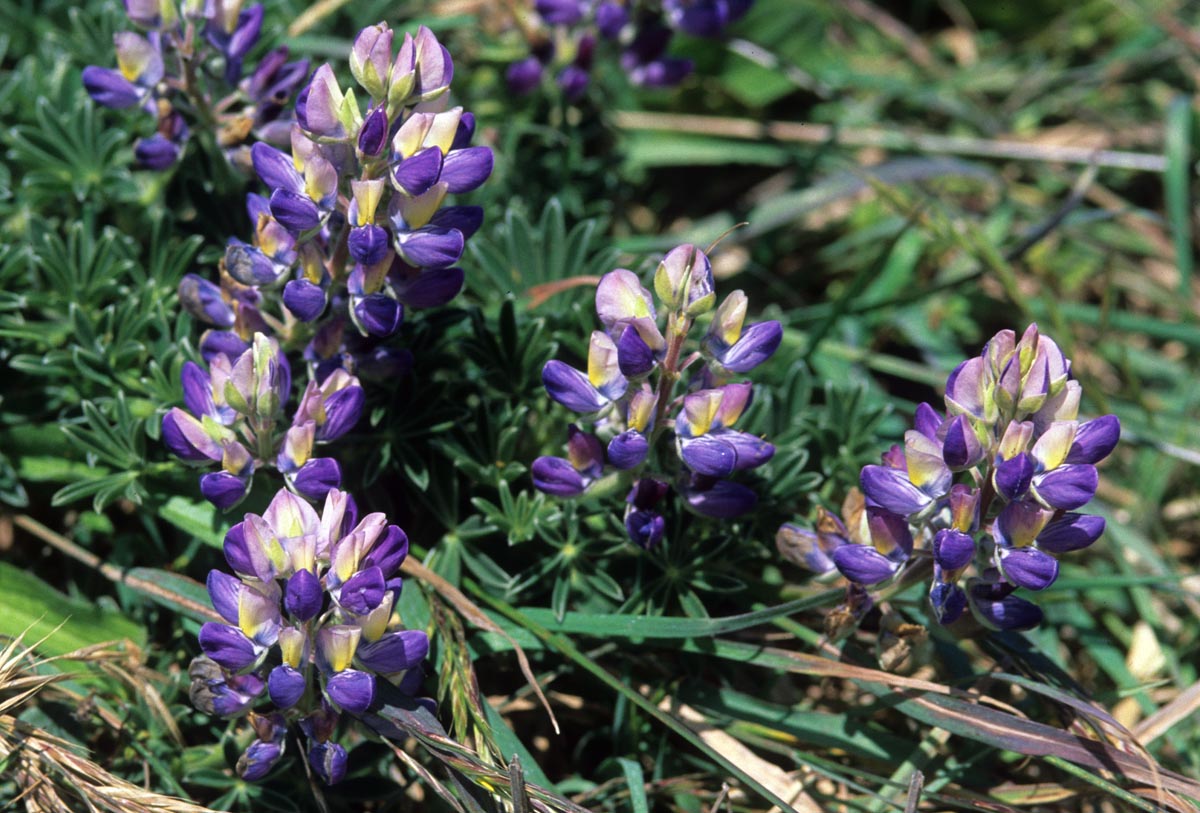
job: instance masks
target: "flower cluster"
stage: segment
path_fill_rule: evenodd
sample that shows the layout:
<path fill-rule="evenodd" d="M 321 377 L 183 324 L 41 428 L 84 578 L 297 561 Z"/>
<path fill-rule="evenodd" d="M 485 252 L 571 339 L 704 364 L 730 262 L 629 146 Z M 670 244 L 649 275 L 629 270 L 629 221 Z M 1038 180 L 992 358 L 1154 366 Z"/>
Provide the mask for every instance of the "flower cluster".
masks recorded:
<path fill-rule="evenodd" d="M 193 703 L 202 710 L 224 717 L 239 717 L 266 699 L 275 707 L 269 714 L 250 714 L 257 737 L 238 762 L 238 774 L 248 780 L 261 779 L 282 756 L 287 726 L 296 721 L 308 741 L 308 759 L 315 772 L 329 785 L 338 782 L 346 772 L 346 750 L 332 739 L 342 714 L 358 715 L 372 707 L 379 678 L 387 679 L 411 696 L 419 689 L 430 640 L 422 630 L 389 630 L 403 580 L 396 573 L 408 553 L 408 537 L 379 512 L 359 518 L 353 497 L 336 490 L 329 491 L 321 514 L 296 495 L 281 489 L 262 516 L 249 514 L 225 535 L 224 554 L 235 575 L 212 570 L 206 583 L 214 608 L 226 623 L 210 622 L 202 626 L 198 638 L 204 654 L 191 665 Z"/>
<path fill-rule="evenodd" d="M 1114 414 L 1079 422 L 1080 386 L 1070 378 L 1070 363 L 1058 346 L 1033 325 L 1019 338 L 1009 329 L 995 335 L 978 356 L 960 364 L 947 379 L 944 417 L 928 404 L 921 404 L 903 445 L 884 453 L 881 465 L 864 466 L 860 482 L 866 503 L 843 520 L 824 514 L 815 533 L 789 524 L 780 529 L 779 543 L 817 573 L 839 572 L 857 586 L 873 587 L 895 579 L 917 561 L 921 550 L 932 559 L 933 578 L 928 597 L 940 623 L 953 623 L 968 607 L 983 624 L 1000 629 L 1030 629 L 1042 621 L 1041 609 L 1015 593 L 1018 588 L 1037 591 L 1050 587 L 1059 574 L 1059 555 L 1091 545 L 1104 531 L 1104 518 L 1077 512 L 1094 496 L 1098 483 L 1097 465 L 1117 444 L 1121 428 Z M 978 575 L 964 578 L 973 564 Z"/>
<path fill-rule="evenodd" d="M 124 0 L 128 19 L 145 33 L 121 32 L 115 35 L 117 69 L 88 65 L 81 74 L 84 87 L 95 102 L 114 109 L 139 108 L 155 119 L 157 129 L 152 136 L 136 139 L 134 155 L 141 168 L 165 170 L 179 158 L 190 133 L 189 123 L 213 129 L 217 140 L 233 163 L 248 167 L 246 141 L 254 139 L 286 144 L 291 121 L 288 101 L 310 72 L 308 60 L 289 61 L 286 46 L 267 53 L 249 75 L 244 77 L 244 59 L 259 40 L 264 8 L 258 3 L 243 10 L 241 0 L 183 0 L 182 9 L 176 0 Z"/>
<path fill-rule="evenodd" d="M 322 379 L 338 368 L 389 375 L 405 369 L 405 354 L 379 344 L 398 329 L 407 309 L 443 305 L 459 293 L 465 276 L 457 265 L 468 237 L 481 226 L 480 207 L 445 205 L 447 195 L 475 190 L 490 176 L 494 160 L 489 147 L 470 147 L 475 118 L 458 107 L 446 109 L 453 67 L 449 53 L 426 27 L 406 35 L 393 55 L 393 32 L 382 22 L 359 32 L 350 55 L 350 70 L 369 102 L 362 110 L 353 88 L 342 91 L 329 64 L 321 65 L 298 95 L 288 154 L 260 141 L 250 151 L 253 168 L 268 190 L 268 195 L 249 194 L 246 205 L 254 234 L 249 242 L 231 238 L 221 264 L 219 285 L 190 274 L 179 287 L 184 308 L 211 328 L 202 339 L 201 350 L 207 360 L 222 352 L 232 357 L 244 350 L 255 332 L 274 333 L 290 348 L 306 341 L 305 356 Z"/>
<path fill-rule="evenodd" d="M 605 330 L 592 333 L 585 372 L 553 359 L 544 366 L 543 382 L 551 398 L 573 411 L 590 417 L 596 431 L 586 432 L 573 424 L 569 427 L 567 458 L 545 456 L 536 459 L 531 470 L 535 486 L 548 494 L 567 497 L 579 495 L 603 476 L 606 463 L 633 481 L 625 512 L 625 525 L 631 540 L 648 549 L 661 541 L 665 524 L 661 505 L 673 482 L 689 508 L 702 515 L 725 518 L 741 515 L 757 504 L 755 491 L 727 477 L 759 466 L 772 457 L 774 446 L 734 427 L 753 395 L 750 383 L 732 381 L 769 358 L 782 340 L 782 326 L 773 320 L 744 327 L 748 298 L 735 290 L 717 308 L 710 259 L 691 244 L 671 250 L 656 269 L 654 285 L 662 312 L 634 273 L 620 268 L 602 276 L 596 292 L 596 310 Z M 685 355 L 688 338 L 697 318 L 711 313 L 711 320 L 697 347 Z M 687 391 L 677 396 L 675 390 L 683 371 L 702 358 L 706 363 L 691 375 Z M 659 439 L 666 436 L 669 429 L 674 455 L 656 455 Z"/>
<path fill-rule="evenodd" d="M 330 490 L 341 485 L 341 471 L 335 459 L 312 457 L 314 445 L 332 442 L 353 428 L 361 416 L 365 395 L 357 378 L 339 368 L 319 383 L 310 380 L 288 426 L 282 421 L 291 390 L 291 367 L 275 341 L 258 332 L 250 347 L 234 358 L 219 352 L 211 358 L 208 372 L 191 361 L 184 363 L 182 378 L 186 410 L 174 407 L 162 417 L 163 439 L 169 450 L 183 461 L 205 465 L 219 463 L 222 470 L 201 475 L 200 488 L 205 498 L 224 511 L 234 506 L 246 496 L 256 470 L 272 464 L 283 474 L 288 486 L 309 500 L 323 499 Z"/>
<path fill-rule="evenodd" d="M 674 32 L 679 31 L 698 37 L 718 37 L 725 27 L 745 14 L 754 0 L 665 0 L 655 8 L 644 8 L 635 0 L 620 2 L 616 0 L 534 0 L 532 10 L 516 20 L 530 45 L 530 56 L 510 64 L 506 72 L 506 80 L 513 93 L 526 94 L 539 86 L 547 73 L 554 73 L 556 82 L 568 100 L 577 100 L 586 92 L 598 39 L 615 43 L 620 49 L 620 65 L 635 85 L 650 87 L 668 87 L 680 83 L 692 70 L 692 61 L 666 55 Z"/>

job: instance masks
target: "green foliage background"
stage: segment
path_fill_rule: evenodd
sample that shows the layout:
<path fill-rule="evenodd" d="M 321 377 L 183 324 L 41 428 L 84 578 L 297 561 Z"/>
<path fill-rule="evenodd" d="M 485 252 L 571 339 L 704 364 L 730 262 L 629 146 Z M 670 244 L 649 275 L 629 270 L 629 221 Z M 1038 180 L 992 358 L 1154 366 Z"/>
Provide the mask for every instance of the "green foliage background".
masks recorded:
<path fill-rule="evenodd" d="M 1033 3 L 760 0 L 725 42 L 679 42 L 698 70 L 678 91 L 637 91 L 603 59 L 584 101 L 571 107 L 549 91 L 515 99 L 502 86 L 506 62 L 523 55 L 496 3 L 345 3 L 300 36 L 285 29 L 305 8 L 299 0 L 268 0 L 264 43 L 340 65 L 358 28 L 381 19 L 402 30 L 430 24 L 456 57 L 455 92 L 497 154 L 496 175 L 475 197 L 488 214 L 464 261 L 468 289 L 452 306 L 409 320 L 399 339 L 417 358 L 412 377 L 371 391 L 366 417 L 339 451 L 351 492 L 407 529 L 415 555 L 504 632 L 482 629 L 431 582 L 410 579 L 400 611 L 407 626 L 429 628 L 436 644 L 427 689 L 440 694 L 442 723 L 456 743 L 407 743 L 462 809 L 488 809 L 509 798 L 510 757 L 548 794 L 595 810 L 768 810 L 784 776 L 821 809 L 903 810 L 910 775 L 923 772 L 925 809 L 1180 808 L 1124 762 L 1094 770 L 1059 734 L 1128 743 L 1136 733 L 1160 769 L 1200 780 L 1200 715 L 1186 693 L 1200 669 L 1200 368 L 1200 287 L 1194 274 L 1199 11 L 1172 1 Z M 185 665 L 197 651 L 194 583 L 219 564 L 224 518 L 200 500 L 193 473 L 168 458 L 157 439 L 161 413 L 181 400 L 177 376 L 200 331 L 179 308 L 175 288 L 184 272 L 211 275 L 226 239 L 247 231 L 239 215 L 247 186 L 200 137 L 167 175 L 132 171 L 132 133 L 148 123 L 93 106 L 78 82 L 84 64 L 112 64 L 112 33 L 126 27 L 119 3 L 0 0 L 0 551 L 0 636 L 32 631 L 49 656 L 102 640 L 127 640 L 145 690 L 84 664 L 64 687 L 10 714 L 80 746 L 109 772 L 216 809 L 316 810 L 305 773 L 293 759 L 259 785 L 245 785 L 230 770 L 250 733 L 189 708 Z M 1110 528 L 1098 545 L 1064 559 L 1062 579 L 1038 598 L 1048 616 L 1042 629 L 1022 636 L 934 626 L 914 644 L 907 673 L 929 685 L 907 690 L 846 668 L 878 668 L 897 631 L 865 630 L 833 645 L 822 637 L 824 615 L 841 597 L 781 560 L 772 541 L 779 523 L 838 506 L 863 466 L 900 438 L 918 402 L 938 399 L 946 373 L 997 330 L 1035 322 L 1064 347 L 1085 390 L 1084 414 L 1117 413 L 1124 441 L 1104 469 L 1096 507 Z M 688 240 L 704 246 L 741 221 L 715 251 L 719 293 L 744 287 L 759 318 L 780 318 L 787 330 L 781 352 L 755 374 L 756 403 L 744 422 L 780 450 L 753 478 L 763 502 L 752 517 L 724 524 L 673 513 L 664 545 L 648 555 L 624 541 L 619 492 L 559 501 L 533 491 L 527 469 L 536 455 L 560 453 L 569 416 L 543 395 L 539 372 L 547 359 L 580 360 L 594 319 L 586 284 L 542 298 L 540 285 L 625 267 L 647 272 L 661 251 Z M 324 801 L 332 810 L 453 808 L 376 738 L 353 747 L 351 777 Z M 515 644 L 525 651 L 562 727 L 556 734 L 517 665 Z M 930 623 L 919 588 L 891 598 L 913 629 Z M 1064 146 L 1115 149 L 1091 163 L 1061 160 Z M 44 544 L 50 533 L 95 559 L 90 566 Z M 0 769 L 0 800 L 21 794 L 16 777 Z M 1162 709 L 1184 712 L 1163 730 L 1144 724 Z M 261 510 L 271 493 L 260 483 L 243 510 Z M 1020 715 L 992 721 L 985 695 Z M 98 712 L 77 714 L 70 695 L 90 698 Z"/>

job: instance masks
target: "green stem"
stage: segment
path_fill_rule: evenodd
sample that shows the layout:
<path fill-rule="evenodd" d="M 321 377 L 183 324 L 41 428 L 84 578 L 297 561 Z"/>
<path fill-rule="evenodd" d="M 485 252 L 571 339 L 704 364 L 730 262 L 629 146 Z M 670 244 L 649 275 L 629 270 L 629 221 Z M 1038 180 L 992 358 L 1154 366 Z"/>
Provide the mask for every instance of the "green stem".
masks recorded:
<path fill-rule="evenodd" d="M 658 386 L 656 412 L 653 431 L 648 444 L 653 448 L 665 429 L 666 415 L 671 403 L 674 387 L 680 375 L 678 366 L 683 344 L 691 325 L 691 320 L 683 314 L 673 314 L 668 316 L 667 337 L 668 344 L 667 353 L 661 366 L 661 373 Z"/>
<path fill-rule="evenodd" d="M 216 128 L 218 121 L 207 99 L 199 89 L 196 60 L 195 43 L 195 25 L 189 22 L 183 45 L 179 51 L 183 80 L 183 91 L 207 130 Z"/>

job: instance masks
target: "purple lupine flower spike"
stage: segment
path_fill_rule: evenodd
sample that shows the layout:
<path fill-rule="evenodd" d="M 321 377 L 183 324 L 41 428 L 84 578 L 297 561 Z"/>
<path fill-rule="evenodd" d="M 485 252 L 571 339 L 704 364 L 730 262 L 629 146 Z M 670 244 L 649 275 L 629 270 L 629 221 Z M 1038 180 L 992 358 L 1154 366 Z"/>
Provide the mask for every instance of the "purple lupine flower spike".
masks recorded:
<path fill-rule="evenodd" d="M 667 253 L 655 273 L 653 293 L 630 269 L 616 269 L 600 277 L 595 294 L 596 315 L 604 329 L 592 332 L 585 370 L 554 359 L 543 367 L 543 383 L 550 398 L 596 424 L 608 439 L 606 448 L 594 435 L 572 429 L 573 444 L 587 438 L 587 453 L 575 449 L 570 460 L 546 456 L 533 461 L 534 487 L 556 496 L 578 496 L 604 476 L 605 463 L 635 479 L 623 517 L 629 540 L 647 550 L 659 544 L 668 525 L 664 500 L 673 479 L 681 507 L 705 517 L 728 520 L 750 511 L 759 499 L 753 487 L 728 479 L 768 464 L 776 448 L 763 438 L 734 427 L 750 403 L 753 386 L 748 382 L 729 383 L 728 348 L 749 337 L 741 362 L 754 357 L 753 363 L 733 362 L 733 368 L 749 369 L 768 355 L 776 342 L 742 331 L 745 294 L 732 295 L 724 325 L 737 333 L 721 348 L 705 340 L 686 343 L 694 319 L 713 309 L 716 299 L 710 260 L 694 246 L 684 244 Z M 708 362 L 696 375 L 690 393 L 672 392 L 683 368 L 703 358 Z M 678 461 L 666 473 L 656 469 L 669 449 Z"/>
<path fill-rule="evenodd" d="M 249 714 L 258 737 L 238 763 L 239 774 L 250 781 L 263 777 L 280 758 L 288 724 L 298 722 L 309 743 L 310 758 L 317 753 L 317 772 L 328 783 L 344 777 L 346 752 L 331 740 L 341 716 L 362 714 L 374 704 L 378 680 L 389 680 L 402 690 L 419 690 L 420 667 L 430 648 L 425 631 L 388 629 L 402 583 L 396 573 L 408 550 L 407 536 L 380 513 L 359 518 L 353 499 L 339 490 L 330 492 L 320 513 L 292 492 L 280 490 L 262 515 L 249 514 L 226 534 L 225 553 L 237 577 L 216 570 L 209 575 L 208 586 L 216 610 L 227 623 L 207 623 L 200 630 L 200 644 L 206 656 L 194 663 L 192 696 L 201 708 L 231 717 L 247 711 L 266 696 L 278 711 L 269 715 Z"/>
<path fill-rule="evenodd" d="M 1120 433 L 1115 415 L 1078 422 L 1080 386 L 1070 379 L 1070 363 L 1057 345 L 1032 325 L 1019 338 L 1014 331 L 997 332 L 976 357 L 960 363 L 947 379 L 944 417 L 926 403 L 917 408 L 914 430 L 905 434 L 905 445 L 886 452 L 882 465 L 863 467 L 861 480 L 870 530 L 870 545 L 858 539 L 833 551 L 833 559 L 841 573 L 854 583 L 870 586 L 900 575 L 912 559 L 914 539 L 928 548 L 934 563 L 929 599 L 934 618 L 950 625 L 969 608 L 980 623 L 1000 631 L 1030 629 L 1042 620 L 1042 611 L 1015 591 L 1043 591 L 1057 581 L 1060 556 L 1092 545 L 1104 531 L 1104 518 L 1074 512 L 1092 498 L 1099 484 L 1096 464 L 1112 452 Z M 812 549 L 811 534 L 781 530 L 780 539 L 800 539 L 797 548 Z M 982 569 L 980 575 L 966 577 L 973 564 Z"/>

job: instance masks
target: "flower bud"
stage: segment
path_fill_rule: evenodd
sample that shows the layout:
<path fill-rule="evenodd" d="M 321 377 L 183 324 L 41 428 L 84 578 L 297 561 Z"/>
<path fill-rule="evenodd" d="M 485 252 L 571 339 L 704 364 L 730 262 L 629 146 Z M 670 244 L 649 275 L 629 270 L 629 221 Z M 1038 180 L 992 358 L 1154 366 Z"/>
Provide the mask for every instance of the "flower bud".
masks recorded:
<path fill-rule="evenodd" d="M 335 785 L 345 777 L 347 761 L 347 754 L 343 746 L 330 742 L 320 742 L 309 749 L 309 762 L 316 774 L 328 785 Z"/>
<path fill-rule="evenodd" d="M 682 310 L 690 316 L 700 315 L 711 309 L 715 302 L 715 295 L 711 264 L 705 254 L 692 245 L 686 244 L 672 249 L 659 264 L 654 280 L 655 292 L 670 310 Z"/>
<path fill-rule="evenodd" d="M 355 79 L 373 99 L 382 100 L 386 94 L 386 84 L 390 69 L 393 33 L 384 22 L 363 29 L 356 38 L 349 59 L 351 72 Z"/>
<path fill-rule="evenodd" d="M 273 668 L 268 677 L 267 686 L 271 701 L 278 709 L 288 709 L 295 705 L 303 696 L 307 683 L 304 674 L 291 666 L 283 664 Z"/>
<path fill-rule="evenodd" d="M 448 50 L 444 48 L 430 29 L 421 25 L 414 40 L 414 61 L 416 65 L 416 79 L 412 92 L 418 96 L 421 102 L 427 102 L 440 96 L 448 90 L 453 77 L 453 62 Z"/>

